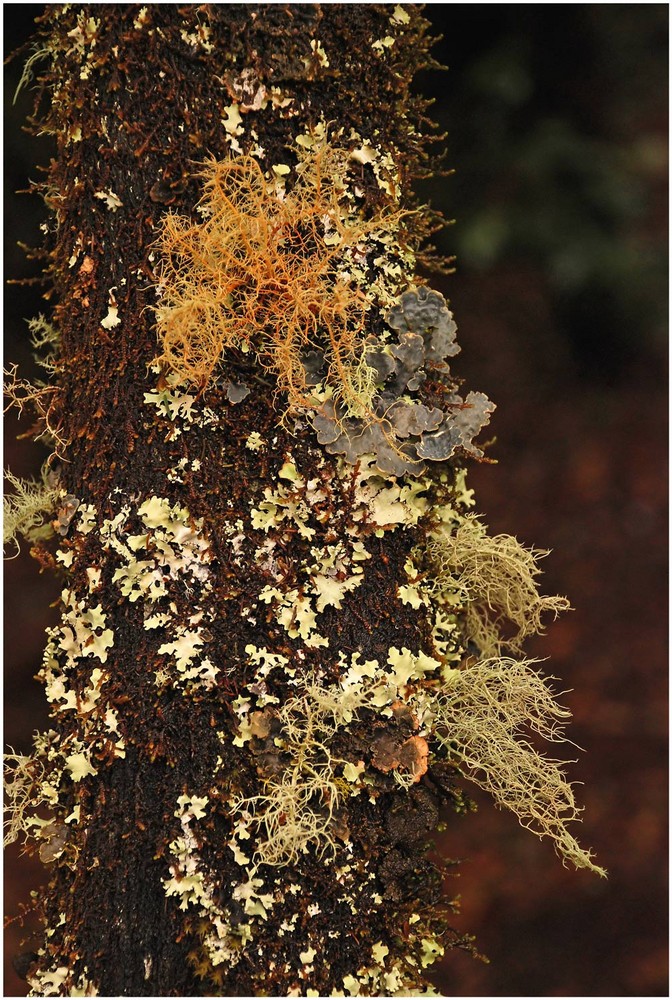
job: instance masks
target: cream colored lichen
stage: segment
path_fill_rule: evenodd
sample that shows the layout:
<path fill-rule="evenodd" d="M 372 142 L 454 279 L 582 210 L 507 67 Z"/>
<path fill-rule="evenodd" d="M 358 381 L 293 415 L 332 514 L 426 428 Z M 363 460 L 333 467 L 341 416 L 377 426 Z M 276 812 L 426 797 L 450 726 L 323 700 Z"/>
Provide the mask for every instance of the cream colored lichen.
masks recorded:
<path fill-rule="evenodd" d="M 167 896 L 177 898 L 180 910 L 195 910 L 203 926 L 202 945 L 209 962 L 214 967 L 225 963 L 233 969 L 243 957 L 245 946 L 253 940 L 255 921 L 265 919 L 269 910 L 277 900 L 277 892 L 263 892 L 264 881 L 252 871 L 247 871 L 239 883 L 233 886 L 232 898 L 241 903 L 246 920 L 234 921 L 227 909 L 216 903 L 213 877 L 207 872 L 200 854 L 198 840 L 191 825 L 206 815 L 210 804 L 205 796 L 185 795 L 179 796 L 175 815 L 180 820 L 181 834 L 169 844 L 170 875 L 163 880 L 164 890 Z M 233 857 L 244 870 L 249 866 L 250 860 L 242 851 Z"/>
<path fill-rule="evenodd" d="M 543 756 L 530 742 L 527 733 L 536 734 L 549 741 L 564 742 L 563 729 L 571 713 L 557 703 L 547 681 L 526 661 L 499 658 L 480 661 L 465 669 L 445 672 L 446 686 L 429 700 L 434 717 L 434 735 L 465 776 L 490 793 L 498 804 L 512 811 L 523 825 L 542 837 L 550 837 L 561 856 L 579 867 L 586 867 L 602 875 L 604 871 L 592 862 L 590 852 L 582 849 L 568 830 L 568 824 L 581 818 L 572 787 L 565 777 L 562 762 Z"/>
<path fill-rule="evenodd" d="M 331 747 L 336 732 L 349 724 L 355 716 L 369 701 L 369 693 L 361 687 L 342 690 L 328 688 L 316 682 L 306 686 L 304 693 L 288 700 L 277 711 L 279 734 L 276 741 L 290 761 L 278 776 L 265 780 L 262 795 L 238 796 L 232 804 L 233 816 L 249 815 L 256 842 L 255 863 L 281 866 L 295 863 L 310 847 L 320 856 L 334 856 L 337 846 L 333 824 L 333 820 L 347 793 L 339 777 L 348 761 L 334 756 Z"/>
<path fill-rule="evenodd" d="M 26 840 L 33 832 L 36 824 L 35 812 L 40 806 L 49 803 L 42 790 L 42 783 L 44 775 L 44 766 L 38 755 L 27 755 L 17 754 L 12 751 L 3 755 L 3 783 L 5 818 L 4 823 L 4 846 L 14 843 L 21 835 Z"/>
<path fill-rule="evenodd" d="M 49 482 L 46 465 L 40 481 L 18 478 L 7 469 L 4 476 L 13 489 L 13 493 L 3 492 L 3 544 L 10 547 L 10 558 L 19 554 L 19 536 L 31 541 L 52 536 L 53 530 L 47 518 L 55 512 L 60 490 Z"/>
<path fill-rule="evenodd" d="M 94 983 L 88 979 L 88 971 L 85 967 L 84 973 L 75 980 L 69 966 L 57 966 L 51 969 L 40 969 L 29 976 L 28 982 L 31 988 L 28 997 L 70 996 L 75 997 L 87 997 L 98 996 L 98 989 Z M 45 954 L 43 949 L 40 954 Z"/>
<path fill-rule="evenodd" d="M 440 604 L 460 609 L 464 616 L 466 635 L 485 656 L 497 655 L 504 645 L 519 651 L 526 638 L 543 630 L 542 616 L 548 611 L 555 616 L 570 607 L 565 597 L 539 595 L 537 581 L 540 571 L 538 560 L 547 554 L 544 550 L 526 548 L 512 536 L 504 534 L 491 536 L 482 522 L 473 515 L 458 515 L 451 511 L 449 520 L 432 533 L 427 545 L 425 563 L 429 576 L 428 585 Z"/>
<path fill-rule="evenodd" d="M 126 525 L 131 515 L 132 505 L 116 495 L 113 502 L 120 508 L 117 514 L 103 522 L 100 532 L 104 548 L 119 563 L 112 576 L 113 582 L 127 601 L 143 605 L 144 629 L 166 628 L 169 637 L 158 647 L 157 654 L 170 658 L 172 669 L 161 667 L 156 673 L 156 683 L 162 687 L 171 679 L 177 683 L 211 687 L 215 682 L 218 669 L 204 653 L 206 644 L 211 638 L 205 626 L 213 617 L 211 606 L 212 579 L 209 567 L 212 557 L 208 541 L 203 532 L 203 520 L 192 518 L 187 508 L 164 497 L 150 496 L 141 502 L 135 511 L 146 529 L 137 534 L 126 532 Z M 186 621 L 180 620 L 174 599 L 157 609 L 157 602 L 163 598 L 170 598 L 175 588 L 185 589 L 190 595 L 196 585 L 199 589 L 201 604 L 192 601 L 193 612 Z"/>

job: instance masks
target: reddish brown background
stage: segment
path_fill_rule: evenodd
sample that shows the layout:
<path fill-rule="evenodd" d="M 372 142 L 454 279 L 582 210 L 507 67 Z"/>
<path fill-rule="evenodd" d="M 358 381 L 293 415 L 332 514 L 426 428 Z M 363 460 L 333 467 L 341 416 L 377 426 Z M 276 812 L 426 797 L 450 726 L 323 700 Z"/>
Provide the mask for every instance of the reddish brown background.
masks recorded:
<path fill-rule="evenodd" d="M 586 809 L 580 838 L 609 870 L 609 881 L 564 869 L 548 843 L 541 843 L 479 793 L 477 816 L 451 818 L 441 849 L 465 862 L 447 888 L 464 896 L 457 927 L 473 932 L 490 965 L 450 952 L 433 978 L 444 994 L 460 996 L 667 996 L 667 592 L 667 405 L 665 311 L 666 181 L 666 8 L 662 5 L 434 5 L 426 11 L 445 36 L 436 53 L 452 72 L 423 78 L 423 90 L 437 96 L 436 116 L 449 130 L 449 162 L 459 174 L 426 190 L 429 197 L 459 222 L 442 236 L 442 249 L 459 254 L 457 275 L 432 283 L 450 298 L 460 329 L 461 352 L 454 369 L 499 404 L 492 423 L 497 463 L 472 469 L 470 483 L 491 530 L 514 533 L 524 542 L 554 549 L 545 563 L 544 590 L 569 595 L 574 609 L 529 648 L 531 655 L 551 658 L 545 669 L 559 678 L 575 717 L 570 737 L 586 750 L 570 771 Z M 57 588 L 25 554 L 7 565 L 5 581 L 5 742 L 26 752 L 32 731 L 48 723 L 42 690 L 32 677 L 38 668 Z M 598 139 L 606 160 L 605 177 L 620 169 L 620 155 L 639 150 L 630 167 L 638 201 L 614 221 L 590 175 L 572 202 L 575 166 L 545 185 L 542 171 L 524 173 L 537 147 L 525 142 L 559 119 L 577 144 Z M 6 190 L 12 195 L 50 154 L 48 140 L 30 141 L 19 131 L 30 103 L 25 92 L 6 114 Z M 13 252 L 16 239 L 35 241 L 42 212 L 36 198 L 8 199 L 6 213 L 7 277 L 30 273 L 30 266 Z M 6 358 L 31 366 L 24 322 L 41 308 L 34 291 L 12 288 L 6 299 Z M 10 850 L 5 867 L 5 906 L 8 917 L 40 882 L 40 867 Z M 613 233 L 616 256 L 597 275 L 569 288 L 557 280 L 557 256 L 566 245 L 578 260 L 598 261 Z M 476 216 L 491 205 L 530 224 L 503 242 L 485 225 L 485 252 L 475 253 Z M 43 457 L 38 448 L 15 442 L 15 422 L 7 420 L 6 462 L 17 475 L 35 474 Z M 24 995 L 24 985 L 10 968 L 22 934 L 16 921 L 6 931 L 5 995 Z M 7 48 L 28 35 L 35 8 L 8 5 Z M 534 226 L 548 205 L 559 204 L 558 191 L 569 198 L 544 240 Z M 635 263 L 619 287 L 613 272 L 630 254 Z M 10 101 L 20 69 L 10 65 L 6 92 Z"/>

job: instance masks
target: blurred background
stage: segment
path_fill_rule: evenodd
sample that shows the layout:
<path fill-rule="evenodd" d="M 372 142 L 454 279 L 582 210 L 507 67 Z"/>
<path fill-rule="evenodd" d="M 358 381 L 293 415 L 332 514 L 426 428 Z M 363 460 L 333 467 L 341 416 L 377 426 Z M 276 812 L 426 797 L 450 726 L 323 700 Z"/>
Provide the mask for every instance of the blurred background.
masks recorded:
<path fill-rule="evenodd" d="M 566 594 L 575 608 L 529 646 L 529 655 L 543 657 L 575 719 L 569 736 L 585 750 L 569 771 L 586 812 L 578 837 L 609 871 L 609 880 L 564 869 L 549 843 L 539 841 L 474 789 L 478 814 L 449 818 L 441 851 L 464 862 L 446 890 L 463 898 L 454 926 L 473 934 L 489 965 L 452 951 L 431 977 L 443 994 L 459 996 L 667 996 L 667 252 L 668 8 L 665 4 L 488 5 L 430 4 L 425 12 L 442 38 L 433 52 L 450 71 L 421 73 L 417 89 L 436 100 L 432 114 L 447 137 L 449 177 L 422 184 L 422 196 L 456 222 L 435 237 L 441 252 L 456 256 L 456 273 L 431 282 L 449 298 L 460 329 L 461 352 L 453 366 L 469 388 L 484 391 L 499 405 L 488 430 L 496 438 L 488 453 L 498 464 L 472 467 L 468 481 L 491 531 L 513 533 L 524 543 L 554 550 L 544 562 L 543 591 Z M 59 589 L 25 553 L 5 566 L 5 742 L 26 753 L 32 731 L 48 723 L 42 688 L 34 680 Z M 32 101 L 26 90 L 11 104 L 23 64 L 17 60 L 5 70 L 5 271 L 8 279 L 37 274 L 15 244 L 37 242 L 44 215 L 37 197 L 13 197 L 52 155 L 48 138 L 34 140 L 21 131 Z M 37 287 L 9 286 L 5 296 L 5 359 L 33 372 L 25 320 L 44 308 Z M 40 866 L 12 851 L 5 865 L 5 912 L 10 918 L 41 880 Z M 23 428 L 6 417 L 5 463 L 18 475 L 36 475 L 45 456 L 38 446 L 14 440 Z M 37 5 L 4 5 L 7 52 L 29 36 Z M 5 995 L 24 995 L 25 985 L 11 969 L 24 934 L 16 921 L 6 931 Z"/>

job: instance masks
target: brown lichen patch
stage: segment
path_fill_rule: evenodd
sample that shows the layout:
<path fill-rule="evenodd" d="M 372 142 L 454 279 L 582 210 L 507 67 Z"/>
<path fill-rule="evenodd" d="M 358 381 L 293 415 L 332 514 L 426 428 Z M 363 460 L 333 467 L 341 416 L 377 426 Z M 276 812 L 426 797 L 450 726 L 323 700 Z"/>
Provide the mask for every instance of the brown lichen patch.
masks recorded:
<path fill-rule="evenodd" d="M 399 762 L 402 767 L 411 774 L 414 782 L 418 782 L 428 769 L 429 748 L 426 739 L 420 736 L 413 736 L 406 740 L 399 749 Z"/>

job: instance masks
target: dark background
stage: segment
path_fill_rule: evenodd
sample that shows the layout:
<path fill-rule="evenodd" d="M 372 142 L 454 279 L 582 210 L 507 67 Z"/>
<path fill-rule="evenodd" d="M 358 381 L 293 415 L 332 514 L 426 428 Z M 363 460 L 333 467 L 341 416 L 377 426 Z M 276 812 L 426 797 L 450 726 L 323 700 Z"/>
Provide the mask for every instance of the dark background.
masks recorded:
<path fill-rule="evenodd" d="M 449 298 L 460 328 L 462 351 L 452 367 L 474 389 L 484 391 L 499 405 L 491 424 L 495 464 L 472 468 L 469 480 L 490 529 L 554 551 L 544 563 L 544 591 L 568 595 L 574 608 L 529 647 L 530 655 L 550 658 L 545 669 L 559 678 L 575 718 L 570 735 L 586 751 L 570 769 L 586 811 L 579 837 L 609 870 L 609 880 L 564 869 L 548 842 L 540 842 L 478 792 L 479 814 L 449 818 L 442 851 L 465 861 L 447 889 L 464 897 L 455 925 L 474 934 L 490 965 L 451 951 L 432 977 L 443 994 L 462 996 L 667 996 L 667 300 L 667 6 L 662 4 L 516 5 L 432 5 L 425 12 L 443 39 L 434 54 L 451 72 L 421 74 L 419 88 L 436 99 L 432 114 L 447 135 L 448 161 L 455 175 L 423 185 L 422 196 L 457 222 L 436 237 L 443 253 L 457 255 L 457 273 L 431 282 Z M 49 723 L 43 692 L 32 678 L 39 666 L 46 626 L 55 620 L 56 585 L 25 553 L 7 565 L 5 584 L 5 741 L 25 753 L 33 730 Z M 15 242 L 37 243 L 44 212 L 37 197 L 12 197 L 52 154 L 49 139 L 31 139 L 21 130 L 32 101 L 26 90 L 11 104 L 23 62 L 16 60 L 5 71 L 6 278 L 35 274 Z M 5 298 L 5 357 L 32 371 L 25 319 L 45 308 L 36 289 L 10 285 Z M 40 880 L 40 866 L 10 850 L 5 869 L 6 912 L 11 916 Z M 45 452 L 16 438 L 14 416 L 6 418 L 6 462 L 17 475 L 36 475 Z M 27 38 L 39 6 L 4 5 L 6 51 Z M 9 963 L 23 933 L 16 921 L 7 929 L 6 996 L 24 993 Z"/>

